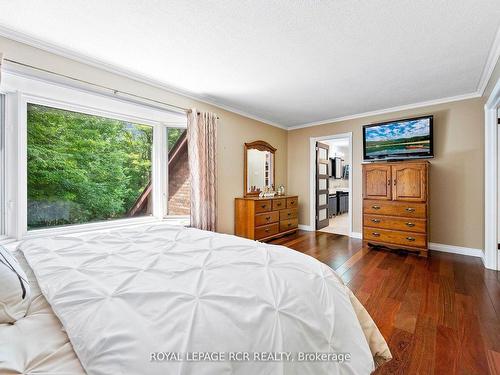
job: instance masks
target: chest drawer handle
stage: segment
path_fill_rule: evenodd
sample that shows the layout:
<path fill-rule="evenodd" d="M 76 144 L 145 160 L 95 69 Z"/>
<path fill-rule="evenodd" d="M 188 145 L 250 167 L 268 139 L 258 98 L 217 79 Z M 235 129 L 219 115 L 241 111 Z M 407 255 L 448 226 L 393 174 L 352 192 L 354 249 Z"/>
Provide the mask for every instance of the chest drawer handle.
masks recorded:
<path fill-rule="evenodd" d="M 380 237 L 380 233 L 376 232 L 372 232 L 372 235 L 376 237 Z"/>
<path fill-rule="evenodd" d="M 267 207 L 266 204 L 262 204 L 261 207 L 263 209 L 265 209 Z"/>
<path fill-rule="evenodd" d="M 282 204 L 281 203 L 277 203 L 277 205 L 279 208 Z"/>
<path fill-rule="evenodd" d="M 288 216 L 291 216 L 291 213 L 287 213 Z"/>
<path fill-rule="evenodd" d="M 406 239 L 411 242 L 414 242 L 415 240 L 415 238 L 413 237 L 407 237 Z"/>
<path fill-rule="evenodd" d="M 380 223 L 380 220 L 378 219 L 372 219 L 370 220 L 374 223 Z"/>
<path fill-rule="evenodd" d="M 405 224 L 409 227 L 414 227 L 415 225 L 415 223 L 409 222 L 408 222 Z"/>
<path fill-rule="evenodd" d="M 288 227 L 289 227 L 293 224 L 290 223 L 288 223 Z"/>
<path fill-rule="evenodd" d="M 373 205 L 372 208 L 372 209 L 379 210 L 381 207 L 377 205 Z"/>
<path fill-rule="evenodd" d="M 416 210 L 413 208 L 409 207 L 405 209 L 407 210 L 406 211 L 410 212 L 414 212 Z"/>
<path fill-rule="evenodd" d="M 291 201 L 290 204 L 290 205 L 294 205 L 295 203 L 295 201 Z"/>
<path fill-rule="evenodd" d="M 272 218 L 269 216 L 267 216 L 266 219 L 268 221 Z"/>
<path fill-rule="evenodd" d="M 268 228 L 264 230 L 266 231 L 265 232 L 267 233 L 271 230 Z"/>

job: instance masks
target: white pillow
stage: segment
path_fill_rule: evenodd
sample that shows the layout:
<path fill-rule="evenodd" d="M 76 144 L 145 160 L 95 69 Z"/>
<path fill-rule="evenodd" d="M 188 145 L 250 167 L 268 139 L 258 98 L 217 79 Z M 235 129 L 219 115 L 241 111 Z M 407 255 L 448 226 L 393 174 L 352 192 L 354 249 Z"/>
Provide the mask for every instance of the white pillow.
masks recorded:
<path fill-rule="evenodd" d="M 16 259 L 12 256 L 8 250 L 0 246 L 0 324 L 13 323 L 17 320 L 25 316 L 30 305 L 31 291 L 29 283 L 25 273 L 19 265 Z"/>

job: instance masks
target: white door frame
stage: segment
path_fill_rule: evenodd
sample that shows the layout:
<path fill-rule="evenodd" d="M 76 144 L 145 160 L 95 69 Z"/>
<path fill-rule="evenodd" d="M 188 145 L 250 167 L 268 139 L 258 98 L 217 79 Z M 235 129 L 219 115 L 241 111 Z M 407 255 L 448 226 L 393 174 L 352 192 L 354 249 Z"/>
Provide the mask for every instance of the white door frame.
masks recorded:
<path fill-rule="evenodd" d="M 303 229 L 314 231 L 316 230 L 316 219 L 315 221 L 316 213 L 315 214 L 316 206 L 316 142 L 320 141 L 344 138 L 349 138 L 349 158 L 350 162 L 349 179 L 349 187 L 348 216 L 349 214 L 348 226 L 349 236 L 353 238 L 352 223 L 353 218 L 352 213 L 352 179 L 353 171 L 352 132 L 346 132 L 348 133 L 335 134 L 318 137 L 310 137 L 310 182 L 309 186 L 310 204 L 310 223 L 308 227 L 303 227 Z"/>
<path fill-rule="evenodd" d="M 484 262 L 486 268 L 495 270 L 499 270 L 500 259 L 500 254 L 498 250 L 498 217 L 499 213 L 498 204 L 498 144 L 498 107 L 500 107 L 500 78 L 497 82 L 484 107 L 485 115 L 485 224 L 484 243 L 485 247 Z"/>

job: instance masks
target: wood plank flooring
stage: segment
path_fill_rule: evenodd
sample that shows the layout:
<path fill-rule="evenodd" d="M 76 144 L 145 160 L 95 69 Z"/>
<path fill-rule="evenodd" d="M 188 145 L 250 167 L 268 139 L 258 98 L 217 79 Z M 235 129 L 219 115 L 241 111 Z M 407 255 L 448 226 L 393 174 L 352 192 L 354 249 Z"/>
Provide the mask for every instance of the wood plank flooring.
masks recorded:
<path fill-rule="evenodd" d="M 436 252 L 431 252 L 428 259 L 406 254 L 363 248 L 361 240 L 328 233 L 300 231 L 296 234 L 275 240 L 270 243 L 283 245 L 312 256 L 334 268 L 368 310 L 389 344 L 394 359 L 376 371 L 376 375 L 387 374 L 500 374 L 500 273 L 484 269 L 479 258 Z"/>

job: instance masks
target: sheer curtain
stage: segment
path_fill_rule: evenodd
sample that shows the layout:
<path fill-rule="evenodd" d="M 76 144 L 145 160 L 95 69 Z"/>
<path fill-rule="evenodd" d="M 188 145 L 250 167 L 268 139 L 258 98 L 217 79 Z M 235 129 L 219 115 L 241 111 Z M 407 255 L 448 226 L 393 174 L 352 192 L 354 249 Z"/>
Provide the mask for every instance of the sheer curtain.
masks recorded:
<path fill-rule="evenodd" d="M 188 113 L 188 123 L 187 127 L 188 145 L 188 153 L 191 187 L 191 226 L 200 229 L 214 231 L 216 230 L 217 220 L 216 214 L 217 210 L 216 190 L 217 168 L 216 156 L 217 138 L 217 126 L 218 118 L 216 114 L 207 112 L 199 112 L 195 109 L 191 109 Z"/>

